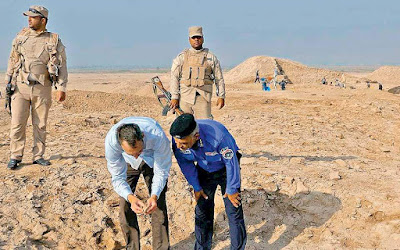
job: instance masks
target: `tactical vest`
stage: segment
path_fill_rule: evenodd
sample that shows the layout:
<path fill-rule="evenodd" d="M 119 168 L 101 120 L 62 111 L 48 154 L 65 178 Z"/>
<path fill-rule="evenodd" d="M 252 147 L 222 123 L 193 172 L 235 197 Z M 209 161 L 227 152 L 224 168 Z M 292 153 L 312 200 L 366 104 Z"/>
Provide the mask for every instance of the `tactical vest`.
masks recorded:
<path fill-rule="evenodd" d="M 43 84 L 50 81 L 50 76 L 58 76 L 58 70 L 60 63 L 56 56 L 59 38 L 58 34 L 53 33 L 49 33 L 41 37 L 35 38 L 29 36 L 30 30 L 29 28 L 23 28 L 18 34 L 14 46 L 20 58 L 20 62 L 19 69 L 15 69 L 18 71 L 21 70 L 27 78 L 23 77 L 22 82 L 27 84 L 29 75 L 35 80 Z"/>
<path fill-rule="evenodd" d="M 213 85 L 213 79 L 212 70 L 211 66 L 207 63 L 207 59 L 208 49 L 204 49 L 201 53 L 191 53 L 187 48 L 184 52 L 184 61 L 182 67 L 182 76 L 180 82 L 187 86 L 200 87 L 206 85 Z"/>

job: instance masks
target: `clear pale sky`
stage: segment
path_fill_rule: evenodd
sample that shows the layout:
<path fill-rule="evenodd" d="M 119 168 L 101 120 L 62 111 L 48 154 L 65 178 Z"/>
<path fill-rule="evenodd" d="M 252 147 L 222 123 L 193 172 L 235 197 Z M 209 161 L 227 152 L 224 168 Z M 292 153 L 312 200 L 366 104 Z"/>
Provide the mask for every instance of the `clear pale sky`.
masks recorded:
<path fill-rule="evenodd" d="M 21 14 L 33 4 L 43 5 L 49 9 L 49 17 L 48 30 L 58 33 L 67 48 L 68 65 L 72 68 L 83 67 L 139 68 L 150 67 L 170 67 L 173 58 L 188 45 L 188 27 L 194 25 L 203 26 L 205 45 L 220 59 L 222 67 L 231 67 L 252 56 L 263 55 L 286 58 L 310 65 L 400 65 L 400 0 L 334 0 L 282 0 L 278 1 L 262 0 L 247 1 L 227 0 L 171 0 L 143 1 L 127 0 L 70 0 L 66 1 L 42 0 L 37 1 L 17 0 L 0 0 L 0 7 L 2 14 L 0 48 L 0 68 L 5 70 L 12 40 L 17 32 L 27 24 L 27 18 Z"/>

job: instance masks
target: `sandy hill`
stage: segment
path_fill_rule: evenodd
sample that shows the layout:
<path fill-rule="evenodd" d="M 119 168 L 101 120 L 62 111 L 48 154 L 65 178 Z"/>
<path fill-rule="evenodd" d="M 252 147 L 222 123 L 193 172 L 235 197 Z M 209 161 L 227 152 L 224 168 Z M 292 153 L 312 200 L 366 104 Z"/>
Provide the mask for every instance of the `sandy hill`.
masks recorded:
<path fill-rule="evenodd" d="M 368 75 L 368 78 L 375 80 L 384 84 L 400 84 L 400 66 L 382 66 Z"/>
<path fill-rule="evenodd" d="M 322 78 L 325 76 L 328 82 L 334 82 L 337 77 L 340 81 L 343 73 L 319 68 L 313 68 L 291 60 L 271 57 L 267 56 L 255 56 L 246 60 L 228 72 L 225 77 L 228 83 L 254 83 L 256 71 L 259 70 L 260 77 L 264 77 L 273 76 L 274 68 L 276 63 L 294 84 L 313 84 L 320 83 Z M 349 83 L 356 82 L 359 78 L 346 74 L 345 75 L 346 81 Z"/>

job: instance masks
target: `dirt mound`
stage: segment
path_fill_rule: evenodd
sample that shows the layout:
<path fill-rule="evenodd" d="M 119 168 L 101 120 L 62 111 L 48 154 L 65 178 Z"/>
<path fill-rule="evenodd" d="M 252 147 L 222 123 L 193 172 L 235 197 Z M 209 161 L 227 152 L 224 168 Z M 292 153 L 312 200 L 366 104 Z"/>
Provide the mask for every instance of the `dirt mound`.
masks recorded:
<path fill-rule="evenodd" d="M 368 78 L 375 80 L 384 84 L 387 83 L 392 84 L 396 84 L 400 83 L 400 66 L 382 66 L 368 75 Z"/>
<path fill-rule="evenodd" d="M 400 94 L 400 86 L 398 86 L 393 88 L 392 88 L 388 90 L 389 93 L 396 94 Z"/>
<path fill-rule="evenodd" d="M 297 62 L 286 59 L 276 58 L 265 56 L 256 56 L 248 59 L 231 70 L 226 75 L 226 82 L 231 83 L 253 83 L 255 79 L 256 71 L 259 70 L 260 77 L 264 77 L 273 76 L 274 69 L 276 63 L 280 67 L 284 74 L 288 76 L 292 83 L 297 84 L 313 84 L 320 83 L 322 78 L 325 76 L 328 82 L 333 82 L 337 79 L 342 80 L 342 72 L 331 71 L 329 70 L 317 68 L 312 68 Z M 344 73 L 347 84 L 348 83 L 356 82 L 358 78 Z"/>
<path fill-rule="evenodd" d="M 130 94 L 114 93 L 95 92 L 89 91 L 68 91 L 68 97 L 64 103 L 63 101 L 63 107 L 70 110 L 80 113 L 89 112 L 100 112 L 109 111 L 113 112 L 120 111 L 128 111 L 134 113 L 145 113 L 149 112 L 155 114 L 160 108 L 158 105 L 155 97 L 153 98 L 146 97 L 139 95 Z"/>

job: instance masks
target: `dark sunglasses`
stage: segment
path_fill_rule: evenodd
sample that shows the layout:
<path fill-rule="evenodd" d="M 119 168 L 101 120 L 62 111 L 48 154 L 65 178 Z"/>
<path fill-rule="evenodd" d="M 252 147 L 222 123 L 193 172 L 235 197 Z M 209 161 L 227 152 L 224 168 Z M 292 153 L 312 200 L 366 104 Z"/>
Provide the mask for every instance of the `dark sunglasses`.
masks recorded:
<path fill-rule="evenodd" d="M 201 36 L 194 36 L 190 38 L 194 40 L 197 39 L 201 39 L 203 37 Z"/>
<path fill-rule="evenodd" d="M 43 14 L 35 9 L 31 8 L 29 8 L 29 11 L 35 13 L 35 14 L 39 14 L 42 18 L 46 18 Z"/>

